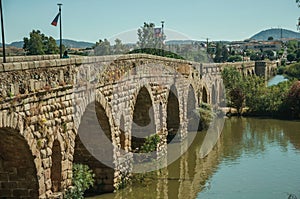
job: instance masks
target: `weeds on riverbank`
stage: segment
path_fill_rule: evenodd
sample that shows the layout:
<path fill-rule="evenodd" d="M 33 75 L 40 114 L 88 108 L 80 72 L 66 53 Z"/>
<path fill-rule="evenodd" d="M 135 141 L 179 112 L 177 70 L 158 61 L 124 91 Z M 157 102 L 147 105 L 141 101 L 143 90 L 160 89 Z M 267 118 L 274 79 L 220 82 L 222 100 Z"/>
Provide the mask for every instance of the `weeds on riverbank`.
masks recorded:
<path fill-rule="evenodd" d="M 237 115 L 241 115 L 244 108 L 248 110 L 242 115 L 253 116 L 266 116 L 284 118 L 293 118 L 295 119 L 300 117 L 299 113 L 300 107 L 300 81 L 293 80 L 281 82 L 279 84 L 267 87 L 266 83 L 264 78 L 256 76 L 244 76 L 238 72 L 236 68 L 232 67 L 227 67 L 222 71 L 222 75 L 227 95 L 228 106 L 232 107 L 237 109 Z"/>

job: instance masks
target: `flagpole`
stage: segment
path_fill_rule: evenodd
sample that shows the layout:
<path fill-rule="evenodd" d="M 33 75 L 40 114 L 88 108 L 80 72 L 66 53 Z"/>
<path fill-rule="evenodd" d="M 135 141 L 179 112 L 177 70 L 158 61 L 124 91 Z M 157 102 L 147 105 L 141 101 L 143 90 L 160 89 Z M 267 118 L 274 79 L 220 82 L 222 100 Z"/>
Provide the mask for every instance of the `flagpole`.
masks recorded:
<path fill-rule="evenodd" d="M 4 30 L 3 17 L 2 2 L 2 0 L 0 0 L 0 10 L 1 14 L 0 12 L 1 18 L 1 24 L 2 36 L 2 40 L 3 56 L 3 63 L 6 63 L 6 59 L 5 44 Z"/>
<path fill-rule="evenodd" d="M 62 58 L 62 21 L 61 12 L 61 8 L 62 4 L 60 3 L 56 4 L 59 6 L 59 11 L 60 21 L 59 19 L 60 23 L 60 58 Z"/>

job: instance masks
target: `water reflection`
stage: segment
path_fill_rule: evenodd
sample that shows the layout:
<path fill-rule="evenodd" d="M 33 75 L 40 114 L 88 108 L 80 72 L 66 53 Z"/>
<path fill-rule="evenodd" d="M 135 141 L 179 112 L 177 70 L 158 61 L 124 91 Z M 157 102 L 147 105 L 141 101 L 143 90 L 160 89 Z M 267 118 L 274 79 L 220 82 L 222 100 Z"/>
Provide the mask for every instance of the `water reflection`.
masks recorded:
<path fill-rule="evenodd" d="M 116 199 L 133 198 L 164 198 L 168 199 L 183 198 L 231 198 L 288 198 L 288 193 L 296 194 L 300 199 L 300 176 L 298 175 L 300 167 L 300 122 L 265 119 L 241 118 L 232 118 L 226 120 L 222 133 L 213 150 L 203 159 L 200 151 L 203 151 L 203 143 L 208 135 L 207 132 L 198 132 L 190 148 L 178 159 L 166 168 L 159 171 L 147 179 L 144 179 L 147 183 L 139 183 L 129 186 L 125 189 L 112 194 L 104 194 L 95 198 L 112 198 Z M 183 151 L 186 144 L 184 141 L 180 146 Z M 168 150 L 172 149 L 171 144 Z M 261 176 L 265 176 L 262 181 Z"/>

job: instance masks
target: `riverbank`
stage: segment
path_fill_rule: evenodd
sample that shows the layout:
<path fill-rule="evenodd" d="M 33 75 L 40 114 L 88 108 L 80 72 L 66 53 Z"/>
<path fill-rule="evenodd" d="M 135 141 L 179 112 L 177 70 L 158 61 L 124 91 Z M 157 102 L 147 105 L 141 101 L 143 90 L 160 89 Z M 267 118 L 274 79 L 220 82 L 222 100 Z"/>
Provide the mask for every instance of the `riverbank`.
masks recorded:
<path fill-rule="evenodd" d="M 253 118 L 267 118 L 272 119 L 287 120 L 291 120 L 296 121 L 300 120 L 300 118 L 295 118 L 290 115 L 289 117 L 288 114 L 272 113 L 274 114 L 268 113 L 252 113 L 247 111 L 250 109 L 246 108 L 243 108 L 241 114 L 238 114 L 238 112 L 236 108 L 230 107 L 221 107 L 220 110 L 225 116 L 229 118 L 232 117 L 240 117 L 238 116 Z"/>

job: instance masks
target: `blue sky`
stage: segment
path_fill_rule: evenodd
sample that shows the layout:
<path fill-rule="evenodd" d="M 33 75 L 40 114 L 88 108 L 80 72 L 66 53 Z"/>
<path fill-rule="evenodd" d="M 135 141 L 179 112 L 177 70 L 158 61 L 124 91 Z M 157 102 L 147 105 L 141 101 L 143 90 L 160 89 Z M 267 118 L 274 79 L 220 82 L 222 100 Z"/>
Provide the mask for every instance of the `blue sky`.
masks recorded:
<path fill-rule="evenodd" d="M 180 39 L 185 38 L 201 40 L 208 38 L 211 40 L 243 40 L 262 30 L 270 28 L 284 28 L 296 31 L 297 20 L 300 15 L 300 8 L 298 8 L 294 0 L 186 0 L 151 0 L 147 1 L 137 0 L 129 0 L 125 1 L 117 0 L 62 0 L 58 1 L 48 0 L 2 0 L 5 26 L 5 33 L 6 43 L 10 43 L 14 41 L 19 41 L 28 36 L 33 29 L 41 30 L 42 33 L 55 38 L 59 38 L 59 28 L 49 25 L 58 12 L 57 2 L 63 3 L 62 9 L 63 25 L 63 37 L 67 39 L 94 42 L 104 38 L 111 38 L 117 34 L 124 42 L 132 42 L 136 36 L 136 30 L 146 22 L 153 22 L 160 27 L 160 21 L 164 19 L 167 37 L 167 39 Z M 177 32 L 183 33 L 185 37 L 176 35 Z"/>

